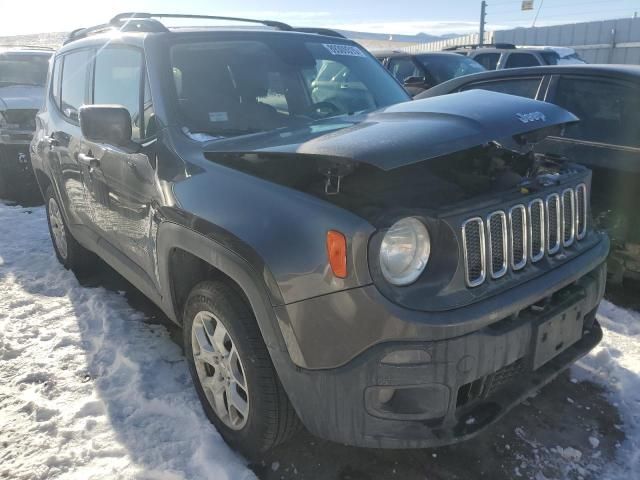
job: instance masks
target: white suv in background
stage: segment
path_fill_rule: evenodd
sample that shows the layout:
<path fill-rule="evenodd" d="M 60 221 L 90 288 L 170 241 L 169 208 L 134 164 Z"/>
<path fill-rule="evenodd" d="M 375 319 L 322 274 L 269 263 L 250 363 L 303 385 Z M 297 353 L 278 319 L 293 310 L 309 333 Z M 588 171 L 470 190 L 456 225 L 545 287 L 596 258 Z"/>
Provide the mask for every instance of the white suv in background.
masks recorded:
<path fill-rule="evenodd" d="M 516 68 L 546 65 L 558 65 L 581 64 L 587 63 L 579 56 L 573 48 L 567 47 L 541 46 L 525 46 L 517 47 L 513 44 L 499 43 L 498 44 L 472 45 L 467 45 L 452 47 L 445 50 L 465 55 L 484 66 L 488 70 L 497 70 L 509 68 Z"/>

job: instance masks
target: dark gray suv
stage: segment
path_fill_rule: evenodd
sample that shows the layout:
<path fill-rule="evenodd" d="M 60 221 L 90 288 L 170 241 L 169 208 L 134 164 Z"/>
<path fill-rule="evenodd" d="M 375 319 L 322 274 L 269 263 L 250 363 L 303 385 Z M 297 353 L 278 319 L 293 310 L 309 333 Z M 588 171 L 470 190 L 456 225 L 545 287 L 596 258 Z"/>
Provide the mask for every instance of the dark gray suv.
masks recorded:
<path fill-rule="evenodd" d="M 45 105 L 39 116 L 32 163 L 46 200 L 50 230 L 57 257 L 64 266 L 77 271 L 93 267 L 96 253 L 161 307 L 168 317 L 183 327 L 185 352 L 204 410 L 226 440 L 251 457 L 287 439 L 301 422 L 316 435 L 348 444 L 373 447 L 424 447 L 450 443 L 476 434 L 595 346 L 602 336 L 594 315 L 604 292 L 608 238 L 592 229 L 589 211 L 590 171 L 562 158 L 532 152 L 535 143 L 577 119 L 556 105 L 479 90 L 413 103 L 389 73 L 360 46 L 330 31 L 297 30 L 279 22 L 262 21 L 264 28 L 167 29 L 156 14 L 120 14 L 108 24 L 75 32 L 53 60 Z"/>

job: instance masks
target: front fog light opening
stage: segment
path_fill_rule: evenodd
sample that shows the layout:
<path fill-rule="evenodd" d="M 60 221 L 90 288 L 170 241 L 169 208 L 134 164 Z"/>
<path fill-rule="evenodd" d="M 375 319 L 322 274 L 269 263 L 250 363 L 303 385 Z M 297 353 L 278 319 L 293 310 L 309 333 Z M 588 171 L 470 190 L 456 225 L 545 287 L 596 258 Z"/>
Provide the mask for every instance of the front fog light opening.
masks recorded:
<path fill-rule="evenodd" d="M 415 282 L 424 270 L 429 259 L 431 247 L 429 234 L 425 225 L 415 217 L 408 217 L 398 221 L 391 226 L 385 234 L 381 242 L 379 259 L 382 273 L 385 279 L 392 284 L 398 286 L 404 286 Z"/>

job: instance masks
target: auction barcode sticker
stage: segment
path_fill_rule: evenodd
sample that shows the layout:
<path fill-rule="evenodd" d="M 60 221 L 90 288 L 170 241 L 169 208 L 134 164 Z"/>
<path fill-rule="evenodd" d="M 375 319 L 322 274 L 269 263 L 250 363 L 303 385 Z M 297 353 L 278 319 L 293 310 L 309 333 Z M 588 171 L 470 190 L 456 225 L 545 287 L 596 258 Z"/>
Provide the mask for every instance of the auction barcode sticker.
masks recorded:
<path fill-rule="evenodd" d="M 332 55 L 351 56 L 361 57 L 365 57 L 365 54 L 358 47 L 350 45 L 338 44 L 322 44 Z"/>

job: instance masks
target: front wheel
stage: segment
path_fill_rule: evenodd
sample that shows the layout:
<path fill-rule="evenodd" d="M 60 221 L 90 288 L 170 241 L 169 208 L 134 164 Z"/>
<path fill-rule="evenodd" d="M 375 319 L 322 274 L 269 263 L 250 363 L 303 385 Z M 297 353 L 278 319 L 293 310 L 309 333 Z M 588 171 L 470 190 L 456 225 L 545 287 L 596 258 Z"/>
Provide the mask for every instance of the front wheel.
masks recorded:
<path fill-rule="evenodd" d="M 252 459 L 291 437 L 297 430 L 300 423 L 278 379 L 255 319 L 249 306 L 239 293 L 223 282 L 205 281 L 194 287 L 186 303 L 184 317 L 184 347 L 195 387 L 208 418 L 228 443 Z"/>

